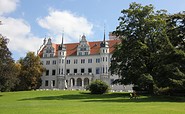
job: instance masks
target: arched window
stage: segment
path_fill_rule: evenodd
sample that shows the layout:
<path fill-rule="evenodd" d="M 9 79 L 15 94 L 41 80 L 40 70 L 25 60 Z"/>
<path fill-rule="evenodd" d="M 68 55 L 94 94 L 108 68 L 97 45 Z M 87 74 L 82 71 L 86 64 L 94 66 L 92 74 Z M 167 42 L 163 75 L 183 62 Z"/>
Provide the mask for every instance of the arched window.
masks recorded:
<path fill-rule="evenodd" d="M 84 86 L 88 86 L 89 84 L 89 80 L 90 79 L 86 78 L 84 80 Z"/>
<path fill-rule="evenodd" d="M 77 80 L 77 86 L 82 86 L 82 80 L 83 79 L 79 78 Z"/>
<path fill-rule="evenodd" d="M 70 85 L 72 88 L 75 84 L 75 80 L 76 79 L 72 78 L 70 80 Z"/>

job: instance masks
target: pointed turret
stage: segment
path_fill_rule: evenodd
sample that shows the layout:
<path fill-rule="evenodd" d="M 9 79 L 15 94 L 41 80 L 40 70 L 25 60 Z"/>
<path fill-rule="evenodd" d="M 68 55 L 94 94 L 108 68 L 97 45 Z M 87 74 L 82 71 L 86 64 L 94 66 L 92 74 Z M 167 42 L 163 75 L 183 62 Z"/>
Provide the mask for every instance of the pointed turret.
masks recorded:
<path fill-rule="evenodd" d="M 51 38 L 49 38 L 47 44 L 48 45 L 52 45 Z"/>
<path fill-rule="evenodd" d="M 43 45 L 47 44 L 46 43 L 46 36 L 43 41 Z"/>
<path fill-rule="evenodd" d="M 104 37 L 103 42 L 105 45 L 105 25 L 104 28 Z"/>
<path fill-rule="evenodd" d="M 58 50 L 65 50 L 66 48 L 63 42 L 64 38 L 64 34 L 62 34 L 62 39 L 61 43 L 58 48 Z"/>
<path fill-rule="evenodd" d="M 104 28 L 104 33 L 103 42 L 100 43 L 100 47 L 107 47 L 108 45 L 107 41 L 106 43 L 105 31 L 105 25 Z"/>

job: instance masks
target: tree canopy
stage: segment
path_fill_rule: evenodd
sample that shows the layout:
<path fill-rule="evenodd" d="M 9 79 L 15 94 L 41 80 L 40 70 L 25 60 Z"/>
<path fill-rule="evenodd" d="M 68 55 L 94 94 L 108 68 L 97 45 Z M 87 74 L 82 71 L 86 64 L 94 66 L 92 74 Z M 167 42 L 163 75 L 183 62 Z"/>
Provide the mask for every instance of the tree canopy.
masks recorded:
<path fill-rule="evenodd" d="M 21 58 L 19 61 L 20 67 L 21 69 L 19 77 L 18 77 L 20 81 L 16 88 L 16 90 L 30 90 L 39 88 L 41 85 L 41 77 L 44 69 L 42 65 L 41 64 L 39 56 L 35 56 L 34 52 L 28 52 L 25 58 Z"/>
<path fill-rule="evenodd" d="M 7 46 L 7 44 L 9 40 L 5 37 L 0 34 L 0 91 L 11 91 L 14 87 L 18 81 L 17 78 L 18 72 L 19 70 L 17 66 L 14 62 L 13 58 L 10 56 L 12 55 Z"/>
<path fill-rule="evenodd" d="M 162 10 L 154 11 L 154 5 L 149 5 L 143 6 L 134 2 L 134 3 L 130 4 L 129 9 L 125 9 L 121 11 L 122 15 L 119 18 L 119 25 L 113 33 L 120 38 L 121 42 L 120 44 L 116 46 L 116 50 L 113 55 L 110 70 L 112 74 L 118 74 L 121 78 L 117 81 L 122 84 L 133 84 L 138 86 L 143 89 L 147 90 L 153 93 L 154 88 L 156 92 L 160 88 L 169 88 L 172 90 L 180 89 L 183 90 L 185 89 L 185 54 L 183 50 L 184 48 L 184 21 L 185 23 L 184 13 L 179 15 L 177 18 L 176 14 L 172 15 L 167 14 L 167 10 Z"/>

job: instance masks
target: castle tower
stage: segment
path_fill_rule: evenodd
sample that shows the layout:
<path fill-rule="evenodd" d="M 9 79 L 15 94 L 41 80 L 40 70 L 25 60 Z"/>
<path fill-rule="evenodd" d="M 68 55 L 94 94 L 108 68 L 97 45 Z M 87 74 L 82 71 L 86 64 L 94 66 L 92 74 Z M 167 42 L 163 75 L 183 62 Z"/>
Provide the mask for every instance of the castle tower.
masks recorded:
<path fill-rule="evenodd" d="M 64 39 L 64 34 L 62 34 L 62 39 L 61 43 L 58 47 L 58 75 L 57 79 L 58 83 L 58 88 L 61 89 L 65 89 L 67 84 L 66 85 L 67 81 L 66 83 L 66 76 L 65 78 L 66 74 L 66 71 L 65 73 L 66 69 L 66 46 L 65 46 L 63 41 Z"/>
<path fill-rule="evenodd" d="M 109 54 L 109 45 L 107 41 L 106 43 L 105 33 L 105 29 L 104 31 L 104 35 L 103 40 L 100 44 L 100 53 L 101 67 L 101 72 L 100 79 L 108 84 L 110 84 L 110 78 L 109 74 L 108 69 L 110 65 Z"/>

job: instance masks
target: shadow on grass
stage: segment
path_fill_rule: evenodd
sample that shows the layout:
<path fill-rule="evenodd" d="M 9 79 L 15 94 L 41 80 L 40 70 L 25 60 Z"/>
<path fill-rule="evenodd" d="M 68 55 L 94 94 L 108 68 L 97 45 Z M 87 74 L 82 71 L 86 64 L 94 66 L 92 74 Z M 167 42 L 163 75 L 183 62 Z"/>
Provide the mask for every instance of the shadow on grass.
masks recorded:
<path fill-rule="evenodd" d="M 185 102 L 185 99 L 180 97 L 172 97 L 156 96 L 140 96 L 139 98 L 135 99 L 130 99 L 129 97 L 129 93 L 115 93 L 99 95 L 94 95 L 87 93 L 82 93 L 78 94 L 71 94 L 56 96 L 49 96 L 37 97 L 31 98 L 21 99 L 18 101 L 33 100 L 78 100 L 82 102 L 120 102 L 124 103 L 125 101 L 125 103 L 132 102 L 139 102 L 137 103 L 142 102 Z"/>
<path fill-rule="evenodd" d="M 0 95 L 1 98 L 3 95 Z"/>

